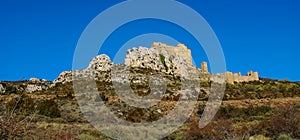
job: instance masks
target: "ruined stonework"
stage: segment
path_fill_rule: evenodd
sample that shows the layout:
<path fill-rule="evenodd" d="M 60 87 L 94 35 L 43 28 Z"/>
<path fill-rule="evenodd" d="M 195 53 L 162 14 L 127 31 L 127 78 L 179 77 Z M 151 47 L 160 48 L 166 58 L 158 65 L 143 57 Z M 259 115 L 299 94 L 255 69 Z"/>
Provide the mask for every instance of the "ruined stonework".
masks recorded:
<path fill-rule="evenodd" d="M 111 82 L 111 71 L 114 71 L 114 68 L 124 67 L 129 68 L 147 69 L 158 72 L 168 75 L 176 77 L 180 77 L 188 79 L 209 80 L 223 83 L 224 79 L 229 83 L 233 84 L 235 82 L 247 82 L 252 81 L 259 80 L 258 73 L 253 71 L 248 72 L 247 76 L 243 76 L 239 73 L 233 74 L 232 72 L 228 72 L 220 74 L 213 74 L 208 71 L 208 67 L 207 62 L 201 62 L 201 68 L 196 68 L 192 63 L 191 50 L 183 44 L 179 44 L 176 46 L 169 46 L 165 44 L 157 42 L 154 42 L 150 48 L 143 47 L 128 49 L 125 59 L 125 63 L 121 65 L 117 65 L 112 62 L 108 56 L 104 54 L 97 56 L 91 60 L 89 65 L 85 70 L 67 71 L 63 72 L 53 81 L 54 85 L 57 83 L 64 83 L 73 81 L 72 73 L 79 77 L 86 78 L 92 78 L 99 81 L 106 82 Z M 33 79 L 34 82 L 36 79 Z M 122 77 L 122 73 L 120 76 Z"/>
<path fill-rule="evenodd" d="M 251 72 L 248 72 L 246 76 L 242 76 L 241 73 L 237 73 L 227 72 L 225 73 L 226 81 L 231 84 L 234 84 L 234 82 L 238 82 L 236 83 L 243 82 L 255 81 L 259 80 L 258 72 L 254 72 L 250 71 Z"/>
<path fill-rule="evenodd" d="M 192 63 L 192 59 L 191 50 L 186 46 L 183 44 L 179 44 L 176 46 L 169 46 L 163 43 L 158 42 L 154 42 L 151 46 L 151 48 L 153 48 L 157 50 L 165 50 L 169 53 L 168 54 L 175 56 L 181 57 L 188 63 L 186 64 L 193 65 Z"/>
<path fill-rule="evenodd" d="M 191 79 L 191 76 L 195 76 L 195 77 L 199 75 L 199 73 L 198 69 L 194 66 L 186 62 L 186 61 L 187 60 L 182 57 L 170 54 L 169 51 L 164 48 L 150 47 L 152 48 L 140 47 L 138 48 L 134 48 L 127 51 L 127 54 L 125 60 L 125 65 L 134 68 L 141 68 L 150 69 L 170 75 L 178 76 L 187 78 Z"/>
<path fill-rule="evenodd" d="M 201 65 L 201 71 L 205 73 L 208 73 L 208 69 L 207 62 L 202 62 Z"/>

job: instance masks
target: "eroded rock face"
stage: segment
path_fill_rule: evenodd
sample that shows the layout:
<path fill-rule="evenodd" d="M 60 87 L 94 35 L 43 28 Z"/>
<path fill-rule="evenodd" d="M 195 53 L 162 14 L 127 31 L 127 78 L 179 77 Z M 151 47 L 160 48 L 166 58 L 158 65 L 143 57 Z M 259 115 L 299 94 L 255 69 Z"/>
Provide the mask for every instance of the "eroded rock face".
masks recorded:
<path fill-rule="evenodd" d="M 162 49 L 164 48 L 159 49 L 151 48 L 140 47 L 138 48 L 134 48 L 127 51 L 127 54 L 125 60 L 125 65 L 135 68 L 143 68 L 150 69 L 168 74 L 168 75 L 172 75 L 179 76 L 187 78 L 192 78 L 191 76 L 199 77 L 199 72 L 197 68 L 190 64 L 186 62 L 187 61 L 183 58 L 178 56 L 170 55 L 167 50 Z"/>
<path fill-rule="evenodd" d="M 25 88 L 26 92 L 30 93 L 38 91 L 42 91 L 43 90 L 42 86 L 35 85 L 33 84 L 29 84 L 28 86 L 27 84 L 26 90 Z"/>
<path fill-rule="evenodd" d="M 71 82 L 72 80 L 72 71 L 64 71 L 66 72 L 62 72 L 53 82 L 54 84 L 58 83 L 62 83 L 63 84 L 67 82 Z"/>
<path fill-rule="evenodd" d="M 72 76 L 73 74 L 77 77 L 85 78 L 87 77 L 91 77 L 95 79 L 96 80 L 104 80 L 104 82 L 108 81 L 102 78 L 107 77 L 107 76 L 102 73 L 105 72 L 110 71 L 113 64 L 109 57 L 107 55 L 103 54 L 102 54 L 98 56 L 97 56 L 90 61 L 89 66 L 85 69 L 84 70 L 68 71 L 62 72 L 53 82 L 54 84 L 58 83 L 62 83 L 63 84 L 69 82 L 71 82 L 73 78 Z"/>
<path fill-rule="evenodd" d="M 113 63 L 112 62 L 108 56 L 104 54 L 100 54 L 102 55 L 97 56 L 91 60 L 91 61 L 87 69 L 88 70 L 100 72 L 101 71 L 109 71 L 111 68 Z"/>
<path fill-rule="evenodd" d="M 159 42 L 154 42 L 151 46 L 151 48 L 155 48 L 157 50 L 163 51 L 162 50 L 169 52 L 167 53 L 174 56 L 177 56 L 183 58 L 186 63 L 190 65 L 194 65 L 192 63 L 192 59 L 191 50 L 186 46 L 183 44 L 179 44 L 175 46 L 170 46 L 166 44 Z"/>
<path fill-rule="evenodd" d="M 35 83 L 42 82 L 37 78 L 30 78 L 29 81 Z"/>
<path fill-rule="evenodd" d="M 5 93 L 6 90 L 2 84 L 0 84 L 0 93 Z"/>
<path fill-rule="evenodd" d="M 164 73 L 168 75 L 184 77 L 185 78 L 190 79 L 199 77 L 199 70 L 194 66 L 187 62 L 186 59 L 176 55 L 169 54 L 169 51 L 162 47 L 162 48 L 157 49 L 157 47 L 148 48 L 144 47 L 140 47 L 138 48 L 128 49 L 126 57 L 124 66 L 130 68 L 134 68 L 149 69 L 158 72 Z M 72 81 L 72 74 L 76 74 L 76 77 L 83 78 L 93 78 L 93 79 L 105 82 L 110 82 L 111 80 L 110 71 L 111 73 L 112 68 L 116 68 L 119 66 L 114 64 L 107 55 L 104 54 L 97 56 L 91 60 L 89 65 L 86 69 L 78 71 L 67 71 L 60 74 L 58 78 L 54 80 L 54 84 L 59 83 L 64 83 Z M 178 49 L 179 47 L 175 47 Z M 180 51 L 175 51 L 178 52 Z"/>
<path fill-rule="evenodd" d="M 165 70 L 165 67 L 160 58 L 163 57 L 162 60 L 165 61 L 165 58 L 167 56 L 160 55 L 159 51 L 152 48 L 153 49 L 149 49 L 145 47 L 140 47 L 138 48 L 134 48 L 127 51 L 127 54 L 125 60 L 125 65 L 130 67 L 137 68 L 135 67 L 144 68 L 152 69 L 154 70 L 161 71 Z M 166 63 L 168 63 L 167 61 Z"/>

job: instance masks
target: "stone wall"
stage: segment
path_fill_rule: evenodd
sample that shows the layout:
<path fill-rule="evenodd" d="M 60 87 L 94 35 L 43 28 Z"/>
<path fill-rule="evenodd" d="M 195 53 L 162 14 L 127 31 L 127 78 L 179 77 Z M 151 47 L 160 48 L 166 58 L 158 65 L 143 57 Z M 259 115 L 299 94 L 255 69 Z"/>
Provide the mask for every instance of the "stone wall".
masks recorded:
<path fill-rule="evenodd" d="M 184 44 L 179 44 L 176 46 L 169 46 L 165 44 L 157 42 L 154 42 L 150 48 L 142 47 L 130 49 L 127 52 L 124 65 L 126 67 L 133 68 L 150 69 L 157 72 L 161 72 L 176 77 L 183 77 L 187 79 L 192 79 L 209 80 L 213 81 L 220 82 L 224 81 L 224 79 L 229 83 L 233 84 L 235 82 L 247 82 L 252 81 L 259 80 L 258 72 L 248 72 L 246 76 L 242 76 L 241 73 L 236 73 L 228 72 L 220 74 L 213 74 L 208 71 L 208 67 L 207 62 L 201 62 L 201 68 L 196 68 L 192 63 L 191 50 L 187 48 Z M 110 73 L 107 73 L 114 68 L 119 66 L 113 63 L 107 55 L 103 54 L 92 59 L 89 65 L 86 69 L 82 70 L 72 71 L 66 71 L 60 74 L 58 78 L 54 80 L 54 85 L 57 83 L 64 83 L 72 81 L 72 73 L 79 77 L 87 78 L 90 77 L 103 82 L 109 82 Z"/>
<path fill-rule="evenodd" d="M 191 76 L 195 76 L 199 75 L 199 72 L 195 66 L 191 65 L 191 63 L 187 63 L 185 59 L 183 57 L 169 54 L 171 48 L 169 48 L 169 51 L 165 49 L 165 47 L 159 48 L 161 47 L 157 46 L 155 47 L 148 48 L 144 47 L 134 48 L 127 51 L 127 54 L 125 60 L 125 65 L 134 68 L 140 68 L 151 69 L 156 71 L 165 73 L 169 75 L 179 76 L 187 78 L 191 78 Z M 176 47 L 171 47 L 174 48 L 178 48 Z"/>
<path fill-rule="evenodd" d="M 227 72 L 225 73 L 226 81 L 231 84 L 234 84 L 234 82 L 238 82 L 236 83 L 242 82 L 257 81 L 259 80 L 258 72 L 255 72 L 249 71 L 246 76 L 242 76 L 241 73 L 237 73 Z"/>
<path fill-rule="evenodd" d="M 175 56 L 181 57 L 190 65 L 192 65 L 192 59 L 191 50 L 186 46 L 183 44 L 179 44 L 176 46 L 169 46 L 163 43 L 158 42 L 154 42 L 151 46 L 151 48 L 153 48 L 157 50 L 162 50 L 162 49 L 167 51 L 168 53 L 169 54 Z"/>

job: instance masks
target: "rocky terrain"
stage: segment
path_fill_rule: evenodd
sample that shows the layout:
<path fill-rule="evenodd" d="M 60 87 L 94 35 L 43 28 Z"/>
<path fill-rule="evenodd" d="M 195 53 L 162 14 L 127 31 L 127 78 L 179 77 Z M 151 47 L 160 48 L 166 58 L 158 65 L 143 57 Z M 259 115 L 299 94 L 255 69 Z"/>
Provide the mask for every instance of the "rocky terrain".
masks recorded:
<path fill-rule="evenodd" d="M 0 139 L 42 139 L 46 138 L 53 139 L 110 139 L 100 132 L 89 123 L 83 114 L 89 113 L 90 119 L 97 119 L 97 116 L 103 115 L 94 108 L 87 110 L 81 110 L 78 104 L 84 107 L 94 104 L 102 100 L 109 109 L 119 118 L 130 122 L 143 123 L 156 121 L 170 113 L 174 108 L 179 100 L 189 101 L 197 97 L 197 101 L 194 110 L 187 121 L 179 129 L 163 139 L 300 139 L 300 83 L 260 78 L 260 81 L 244 82 L 232 84 L 227 83 L 222 104 L 218 112 L 211 122 L 205 128 L 198 128 L 198 122 L 205 107 L 209 96 L 215 92 L 221 92 L 221 90 L 211 90 L 216 85 L 225 86 L 221 83 L 217 83 L 212 80 L 210 73 L 205 73 L 180 57 L 171 55 L 167 51 L 151 48 L 140 47 L 128 50 L 124 64 L 114 64 L 107 55 L 103 54 L 92 59 L 86 69 L 62 72 L 53 82 L 34 78 L 24 81 L 10 82 L 6 81 L 0 82 L 0 99 L 1 103 L 0 124 Z M 98 97 L 89 93 L 96 90 Z M 143 100 L 147 100 L 146 104 L 138 104 Z M 182 106 L 182 111 L 188 108 Z M 149 135 L 147 139 L 154 139 Z"/>

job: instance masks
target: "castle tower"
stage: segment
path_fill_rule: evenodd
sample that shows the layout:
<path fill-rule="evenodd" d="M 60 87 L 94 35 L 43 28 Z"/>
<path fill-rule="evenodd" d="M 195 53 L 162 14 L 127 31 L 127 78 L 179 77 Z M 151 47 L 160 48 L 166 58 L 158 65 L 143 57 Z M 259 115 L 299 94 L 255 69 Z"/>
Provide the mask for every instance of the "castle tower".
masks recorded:
<path fill-rule="evenodd" d="M 253 74 L 254 80 L 259 80 L 258 72 L 254 72 Z"/>
<path fill-rule="evenodd" d="M 251 71 L 250 70 L 247 74 L 247 76 L 252 77 L 253 76 L 253 72 Z"/>
<path fill-rule="evenodd" d="M 208 69 L 207 62 L 203 62 L 202 61 L 201 66 L 202 71 L 207 73 L 208 71 Z"/>
<path fill-rule="evenodd" d="M 249 71 L 247 74 L 247 76 L 251 78 L 251 80 L 259 80 L 258 72 Z"/>

